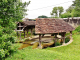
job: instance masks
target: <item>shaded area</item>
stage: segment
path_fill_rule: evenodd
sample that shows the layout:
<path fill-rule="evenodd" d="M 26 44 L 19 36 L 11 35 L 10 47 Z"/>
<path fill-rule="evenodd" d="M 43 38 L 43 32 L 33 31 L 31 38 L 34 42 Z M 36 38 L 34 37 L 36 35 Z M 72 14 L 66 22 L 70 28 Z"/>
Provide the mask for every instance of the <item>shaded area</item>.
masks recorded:
<path fill-rule="evenodd" d="M 41 43 L 42 49 L 49 47 L 53 47 L 57 46 L 62 45 L 63 40 L 59 39 L 55 42 L 57 43 L 54 43 L 54 39 L 53 38 L 55 37 L 51 36 L 44 36 L 42 39 Z M 39 48 L 39 38 L 38 40 L 39 37 L 35 38 L 33 38 L 30 40 L 26 39 L 23 43 L 23 41 L 18 42 L 21 43 L 22 43 L 22 46 L 18 49 L 22 49 L 25 48 L 29 46 L 32 46 L 32 50 L 33 49 Z M 69 40 L 69 37 L 65 39 L 65 43 L 69 42 L 70 38 Z"/>

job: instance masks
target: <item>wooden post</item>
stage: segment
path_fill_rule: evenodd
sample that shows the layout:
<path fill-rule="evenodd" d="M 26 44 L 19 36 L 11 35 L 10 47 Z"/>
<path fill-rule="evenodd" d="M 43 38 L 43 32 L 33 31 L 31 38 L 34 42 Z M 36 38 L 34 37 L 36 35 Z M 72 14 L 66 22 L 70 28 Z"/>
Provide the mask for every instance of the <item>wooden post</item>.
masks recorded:
<path fill-rule="evenodd" d="M 31 37 L 32 35 L 32 31 L 33 29 L 31 27 Z"/>
<path fill-rule="evenodd" d="M 68 24 L 70 22 L 68 17 Z"/>
<path fill-rule="evenodd" d="M 19 32 L 20 36 L 20 40 L 21 38 L 21 31 Z"/>
<path fill-rule="evenodd" d="M 25 29 L 24 31 L 24 39 L 25 37 Z"/>
<path fill-rule="evenodd" d="M 65 43 L 65 35 L 66 33 L 64 31 L 63 36 L 63 46 Z"/>
<path fill-rule="evenodd" d="M 19 26 L 21 26 L 21 23 L 19 23 Z M 19 30 L 21 30 L 21 27 L 19 27 Z"/>
<path fill-rule="evenodd" d="M 21 38 L 21 31 L 19 32 L 20 36 L 20 40 Z M 19 23 L 19 26 L 21 26 L 21 23 Z M 21 27 L 19 27 L 19 30 L 21 30 Z"/>
<path fill-rule="evenodd" d="M 39 48 L 42 49 L 41 42 L 41 34 L 39 34 Z"/>
<path fill-rule="evenodd" d="M 17 38 L 19 35 L 18 34 L 18 30 L 17 33 Z"/>
<path fill-rule="evenodd" d="M 70 31 L 70 40 L 72 40 L 72 31 Z"/>
<path fill-rule="evenodd" d="M 45 34 L 42 34 L 42 36 L 43 38 Z"/>
<path fill-rule="evenodd" d="M 57 33 L 55 33 L 55 37 L 54 44 L 56 44 L 57 40 Z"/>
<path fill-rule="evenodd" d="M 28 29 L 27 31 L 27 38 L 28 36 Z"/>
<path fill-rule="evenodd" d="M 61 45 L 63 41 L 63 33 L 61 33 Z"/>

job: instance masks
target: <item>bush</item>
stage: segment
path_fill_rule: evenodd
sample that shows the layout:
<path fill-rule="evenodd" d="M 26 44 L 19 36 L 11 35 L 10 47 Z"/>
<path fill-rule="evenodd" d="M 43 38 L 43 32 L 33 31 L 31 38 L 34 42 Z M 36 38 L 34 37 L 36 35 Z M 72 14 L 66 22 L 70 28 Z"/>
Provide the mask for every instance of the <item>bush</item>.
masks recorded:
<path fill-rule="evenodd" d="M 57 41 L 55 44 L 55 46 L 60 46 L 62 44 Z"/>
<path fill-rule="evenodd" d="M 80 17 L 80 12 L 79 14 L 80 10 L 77 10 L 77 12 L 74 8 L 72 12 L 72 17 Z"/>
<path fill-rule="evenodd" d="M 0 60 L 3 60 L 4 57 L 4 60 L 5 60 L 5 58 L 7 55 L 11 54 L 13 51 L 16 51 L 10 47 L 12 47 L 12 45 L 15 42 L 15 37 L 12 36 L 15 36 L 13 35 L 14 33 L 13 32 L 16 27 L 16 22 L 18 22 L 21 21 L 22 18 L 23 18 L 23 16 L 26 14 L 23 12 L 28 11 L 24 8 L 29 5 L 30 1 L 28 3 L 25 2 L 23 3 L 18 0 L 0 0 L 0 12 L 1 14 L 0 14 Z M 16 7 L 14 8 L 14 3 L 16 3 L 15 5 Z M 14 13 L 14 12 L 17 12 L 17 13 Z M 19 9 L 19 8 L 21 8 Z M 18 3 L 18 4 L 17 3 Z M 16 4 L 17 4 L 17 5 Z M 14 47 L 13 47 L 14 48 Z"/>
<path fill-rule="evenodd" d="M 65 38 L 65 43 L 69 42 L 70 41 L 70 37 L 66 37 L 68 38 Z"/>
<path fill-rule="evenodd" d="M 75 31 L 80 32 L 80 24 L 75 30 Z"/>
<path fill-rule="evenodd" d="M 15 50 L 11 48 L 13 43 L 15 42 L 15 37 L 14 37 L 10 34 L 5 33 L 5 35 L 3 29 L 4 28 L 0 27 L 0 60 L 4 59 L 2 58 L 6 59 L 4 58 L 13 52 L 11 51 L 13 51 Z M 14 48 L 14 47 L 13 46 L 13 48 Z"/>
<path fill-rule="evenodd" d="M 66 18 L 71 17 L 71 13 L 65 13 L 61 15 L 61 18 Z"/>

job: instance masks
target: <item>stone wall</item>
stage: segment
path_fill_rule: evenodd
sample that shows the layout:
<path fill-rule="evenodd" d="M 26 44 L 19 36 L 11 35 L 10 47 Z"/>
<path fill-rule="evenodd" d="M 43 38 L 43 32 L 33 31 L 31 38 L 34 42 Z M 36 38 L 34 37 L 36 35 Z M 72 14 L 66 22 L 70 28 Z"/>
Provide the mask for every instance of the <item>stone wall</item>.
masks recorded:
<path fill-rule="evenodd" d="M 80 25 L 80 17 L 76 17 L 78 18 L 63 18 L 63 20 L 75 28 Z"/>

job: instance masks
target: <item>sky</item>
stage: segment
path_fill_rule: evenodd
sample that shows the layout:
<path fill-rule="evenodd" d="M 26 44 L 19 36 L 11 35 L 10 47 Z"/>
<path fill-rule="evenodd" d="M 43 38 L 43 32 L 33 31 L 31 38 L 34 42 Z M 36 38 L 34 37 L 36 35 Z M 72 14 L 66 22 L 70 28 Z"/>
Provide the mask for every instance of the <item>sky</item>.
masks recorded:
<path fill-rule="evenodd" d="M 29 14 L 26 16 L 25 17 L 25 18 L 34 19 L 38 17 L 39 16 L 44 15 L 50 17 L 51 17 L 50 13 L 54 7 L 62 6 L 64 9 L 64 13 L 68 7 L 72 5 L 73 2 L 71 2 L 75 0 L 22 0 L 22 2 L 26 2 L 31 1 L 29 5 L 27 6 L 29 7 L 25 7 L 29 10 L 25 13 Z"/>

